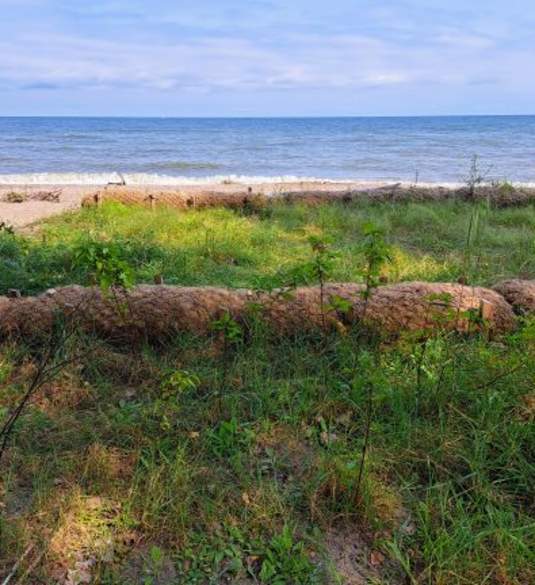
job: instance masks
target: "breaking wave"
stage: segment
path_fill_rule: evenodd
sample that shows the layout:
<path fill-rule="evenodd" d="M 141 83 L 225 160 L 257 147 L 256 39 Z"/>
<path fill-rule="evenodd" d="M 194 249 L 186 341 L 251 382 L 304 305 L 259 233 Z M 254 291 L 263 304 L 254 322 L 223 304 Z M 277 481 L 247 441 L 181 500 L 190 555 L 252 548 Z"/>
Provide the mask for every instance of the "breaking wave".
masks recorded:
<path fill-rule="evenodd" d="M 314 177 L 280 176 L 217 175 L 202 177 L 194 177 L 178 176 L 144 173 L 123 173 L 40 173 L 18 174 L 0 174 L 0 184 L 9 185 L 105 185 L 109 183 L 120 183 L 124 182 L 128 185 L 191 185 L 214 184 L 251 184 L 292 182 L 354 183 L 354 180 L 336 180 Z"/>

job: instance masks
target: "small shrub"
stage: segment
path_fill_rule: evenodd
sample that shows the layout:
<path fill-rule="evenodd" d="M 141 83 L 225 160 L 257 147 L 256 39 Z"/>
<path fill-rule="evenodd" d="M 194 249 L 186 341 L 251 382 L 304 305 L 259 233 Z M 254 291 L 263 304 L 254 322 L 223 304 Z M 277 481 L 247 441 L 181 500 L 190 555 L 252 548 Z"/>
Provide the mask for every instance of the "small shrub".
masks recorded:
<path fill-rule="evenodd" d="M 119 287 L 125 289 L 131 288 L 133 284 L 133 272 L 127 262 L 123 259 L 120 244 L 117 242 L 105 242 L 93 240 L 80 246 L 75 252 L 74 263 L 76 267 L 84 269 L 90 273 L 94 279 L 95 283 L 103 290 L 108 290 L 113 287 Z"/>
<path fill-rule="evenodd" d="M 372 223 L 367 223 L 364 227 L 364 240 L 361 249 L 365 259 L 365 264 L 362 270 L 362 274 L 364 278 L 365 288 L 362 292 L 362 297 L 366 300 L 370 298 L 374 289 L 378 287 L 381 283 L 381 273 L 384 265 L 392 260 L 392 251 L 385 239 L 385 234 L 383 230 Z"/>
<path fill-rule="evenodd" d="M 162 389 L 164 396 L 176 395 L 191 390 L 195 390 L 200 384 L 200 378 L 195 374 L 185 370 L 177 370 L 168 376 L 165 380 L 162 386 Z"/>
<path fill-rule="evenodd" d="M 225 347 L 236 345 L 242 341 L 243 337 L 243 330 L 237 322 L 228 311 L 225 311 L 221 318 L 212 322 L 212 330 L 221 334 L 225 343 Z"/>

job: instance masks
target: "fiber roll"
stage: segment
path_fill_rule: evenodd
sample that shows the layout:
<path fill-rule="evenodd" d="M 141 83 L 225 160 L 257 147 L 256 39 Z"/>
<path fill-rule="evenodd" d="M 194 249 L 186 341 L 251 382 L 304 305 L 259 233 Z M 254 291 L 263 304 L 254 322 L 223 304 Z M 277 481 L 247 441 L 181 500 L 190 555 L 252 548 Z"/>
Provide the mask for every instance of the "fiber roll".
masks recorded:
<path fill-rule="evenodd" d="M 82 328 L 111 340 L 151 339 L 157 341 L 182 332 L 206 335 L 213 331 L 213 324 L 227 313 L 244 326 L 251 322 L 253 313 L 259 314 L 273 332 L 286 335 L 340 325 L 350 327 L 362 321 L 389 336 L 403 332 L 439 328 L 468 332 L 481 328 L 498 335 L 515 329 L 515 318 L 512 308 L 500 294 L 490 289 L 452 284 L 413 282 L 380 287 L 366 302 L 362 296 L 363 286 L 351 283 L 326 285 L 323 291 L 323 312 L 321 290 L 318 286 L 298 288 L 285 294 L 271 294 L 211 287 L 180 287 L 160 285 L 140 285 L 128 291 L 116 290 L 103 293 L 100 289 L 73 286 L 50 290 L 36 297 L 18 298 L 0 297 L 0 337 L 37 337 L 50 332 L 57 318 L 75 318 Z M 340 310 L 340 298 L 345 300 L 347 306 Z"/>
<path fill-rule="evenodd" d="M 513 279 L 498 283 L 493 289 L 504 297 L 512 306 L 515 312 L 521 314 L 535 313 L 535 280 L 527 280 Z"/>
<path fill-rule="evenodd" d="M 190 209 L 212 207 L 226 207 L 236 209 L 251 207 L 260 208 L 277 201 L 315 205 L 332 202 L 370 201 L 381 202 L 413 202 L 440 201 L 451 199 L 489 202 L 499 207 L 520 206 L 535 201 L 535 189 L 528 187 L 518 187 L 507 185 L 491 185 L 479 186 L 472 190 L 466 187 L 452 188 L 439 186 L 409 185 L 394 184 L 373 188 L 365 188 L 329 189 L 288 191 L 269 193 L 265 191 L 256 192 L 243 186 L 216 191 L 212 190 L 183 190 L 170 187 L 108 186 L 85 198 L 82 203 L 86 207 L 106 201 L 115 201 L 130 205 L 142 205 L 150 207 L 164 206 L 182 209 Z"/>

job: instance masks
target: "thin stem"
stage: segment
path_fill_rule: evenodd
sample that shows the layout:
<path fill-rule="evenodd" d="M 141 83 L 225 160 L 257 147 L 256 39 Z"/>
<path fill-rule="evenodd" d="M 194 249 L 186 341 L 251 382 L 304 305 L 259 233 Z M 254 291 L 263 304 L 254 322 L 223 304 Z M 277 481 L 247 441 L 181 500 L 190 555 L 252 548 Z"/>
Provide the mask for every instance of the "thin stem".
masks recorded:
<path fill-rule="evenodd" d="M 360 465 L 357 481 L 355 488 L 355 495 L 354 499 L 356 504 L 360 503 L 360 496 L 362 480 L 364 471 L 367 453 L 369 447 L 371 432 L 371 425 L 373 417 L 373 385 L 370 381 L 367 385 L 367 407 L 364 440 L 361 452 Z"/>

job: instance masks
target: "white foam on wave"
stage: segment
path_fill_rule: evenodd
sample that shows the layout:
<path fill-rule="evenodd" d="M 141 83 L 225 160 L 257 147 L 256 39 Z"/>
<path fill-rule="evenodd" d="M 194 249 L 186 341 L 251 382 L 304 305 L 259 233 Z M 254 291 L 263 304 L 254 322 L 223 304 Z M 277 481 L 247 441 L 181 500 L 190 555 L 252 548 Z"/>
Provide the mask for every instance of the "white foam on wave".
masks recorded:
<path fill-rule="evenodd" d="M 122 183 L 123 179 L 127 185 L 135 186 L 152 185 L 170 186 L 189 185 L 228 184 L 254 185 L 259 184 L 302 183 L 344 184 L 353 185 L 374 185 L 379 186 L 396 183 L 404 186 L 415 185 L 409 181 L 398 181 L 392 178 L 378 179 L 337 179 L 307 176 L 259 176 L 237 175 L 217 175 L 198 177 L 177 176 L 145 173 L 60 173 L 46 172 L 44 173 L 12 174 L 0 174 L 0 185 L 16 185 L 21 186 L 44 185 L 99 186 Z M 419 187 L 431 187 L 440 186 L 448 188 L 457 188 L 463 185 L 459 182 L 438 181 L 434 182 L 418 182 Z M 513 182 L 514 186 L 535 188 L 535 182 Z"/>
<path fill-rule="evenodd" d="M 352 180 L 338 180 L 314 177 L 288 176 L 277 176 L 218 175 L 201 177 L 193 177 L 140 173 L 50 173 L 11 174 L 0 174 L 0 184 L 7 185 L 105 185 L 109 183 L 121 183 L 123 178 L 127 185 L 191 185 L 214 184 L 226 184 L 230 183 L 247 184 L 312 182 L 335 183 L 352 183 Z"/>
<path fill-rule="evenodd" d="M 9 185 L 102 185 L 111 182 L 116 182 L 120 181 L 119 175 L 112 173 L 30 173 L 26 174 L 0 174 L 0 184 Z"/>

